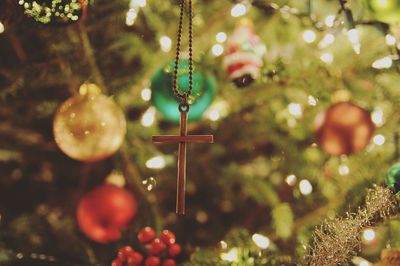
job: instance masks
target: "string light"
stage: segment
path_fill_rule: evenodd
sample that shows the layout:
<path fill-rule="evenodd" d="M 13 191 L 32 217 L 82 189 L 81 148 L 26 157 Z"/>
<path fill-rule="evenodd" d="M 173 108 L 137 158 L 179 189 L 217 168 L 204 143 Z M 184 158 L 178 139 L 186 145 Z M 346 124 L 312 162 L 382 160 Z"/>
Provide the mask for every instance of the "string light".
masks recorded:
<path fill-rule="evenodd" d="M 227 34 L 224 32 L 220 32 L 216 34 L 216 41 L 219 43 L 224 43 L 227 39 Z"/>
<path fill-rule="evenodd" d="M 372 113 L 371 116 L 371 118 L 374 124 L 379 127 L 383 125 L 384 121 L 384 118 L 382 109 L 378 107 L 376 107 Z"/>
<path fill-rule="evenodd" d="M 165 52 L 169 52 L 171 50 L 172 44 L 172 40 L 167 36 L 162 36 L 159 41 L 161 48 L 162 51 Z"/>
<path fill-rule="evenodd" d="M 5 30 L 4 24 L 1 22 L 0 23 L 0 34 L 4 32 Z"/>
<path fill-rule="evenodd" d="M 379 134 L 373 137 L 373 143 L 379 146 L 383 145 L 385 142 L 385 137 L 383 135 Z"/>
<path fill-rule="evenodd" d="M 142 116 L 141 120 L 141 124 L 145 127 L 149 127 L 153 125 L 155 120 L 156 109 L 153 107 L 151 107 L 146 110 L 146 111 Z"/>
<path fill-rule="evenodd" d="M 263 235 L 259 234 L 253 234 L 252 237 L 253 242 L 261 249 L 267 249 L 269 247 L 270 243 L 270 242 L 269 238 Z"/>
<path fill-rule="evenodd" d="M 321 54 L 320 59 L 322 61 L 327 64 L 331 64 L 332 63 L 334 59 L 332 54 L 328 52 Z"/>
<path fill-rule="evenodd" d="M 311 184 L 307 179 L 304 179 L 300 181 L 299 185 L 300 193 L 304 195 L 308 195 L 312 193 L 313 188 Z"/>
<path fill-rule="evenodd" d="M 126 18 L 125 22 L 127 26 L 133 26 L 135 22 L 138 15 L 139 8 L 130 8 L 127 12 L 126 14 Z"/>
<path fill-rule="evenodd" d="M 220 44 L 217 44 L 213 45 L 212 49 L 212 53 L 216 56 L 219 56 L 223 54 L 224 50 L 223 46 Z"/>
<path fill-rule="evenodd" d="M 138 7 L 145 7 L 146 5 L 146 0 L 131 0 L 130 5 L 131 8 Z"/>
<path fill-rule="evenodd" d="M 316 39 L 316 35 L 314 31 L 310 30 L 305 30 L 302 35 L 303 39 L 306 43 L 313 43 Z"/>
<path fill-rule="evenodd" d="M 324 20 L 326 26 L 331 27 L 335 26 L 334 25 L 335 20 L 335 16 L 333 15 L 329 15 L 325 18 L 325 22 Z"/>
<path fill-rule="evenodd" d="M 238 250 L 237 248 L 233 248 L 228 251 L 229 252 L 223 253 L 221 253 L 220 258 L 223 260 L 231 262 L 238 262 Z"/>
<path fill-rule="evenodd" d="M 245 5 L 241 3 L 234 5 L 232 9 L 231 10 L 231 16 L 234 17 L 239 17 L 245 15 L 247 11 L 247 9 Z"/>
<path fill-rule="evenodd" d="M 349 174 L 350 172 L 350 168 L 345 164 L 341 164 L 338 169 L 338 171 L 341 176 L 345 176 Z"/>
<path fill-rule="evenodd" d="M 295 185 L 297 181 L 297 177 L 295 175 L 291 174 L 287 176 L 285 180 L 285 181 L 288 185 L 293 186 Z"/>
<path fill-rule="evenodd" d="M 362 236 L 363 240 L 368 243 L 369 242 L 373 241 L 375 239 L 376 235 L 375 231 L 373 229 L 369 228 L 369 229 L 364 230 Z"/>
<path fill-rule="evenodd" d="M 297 103 L 290 103 L 288 106 L 289 113 L 293 115 L 293 116 L 297 118 L 301 118 L 303 113 L 302 111 L 302 107 L 301 104 Z"/>
<path fill-rule="evenodd" d="M 166 162 L 164 157 L 160 155 L 151 158 L 145 163 L 146 167 L 152 169 L 161 169 L 165 167 L 166 166 Z"/>
<path fill-rule="evenodd" d="M 141 98 L 145 101 L 150 101 L 151 99 L 152 92 L 151 89 L 146 87 L 147 88 L 143 88 L 141 92 Z"/>
<path fill-rule="evenodd" d="M 321 50 L 322 49 L 327 47 L 335 41 L 335 39 L 334 35 L 329 33 L 330 34 L 326 34 L 323 39 L 319 42 L 318 46 Z"/>
<path fill-rule="evenodd" d="M 316 106 L 317 104 L 317 100 L 311 95 L 309 95 L 308 98 L 308 104 L 312 106 Z"/>
<path fill-rule="evenodd" d="M 386 57 L 381 58 L 377 60 L 372 63 L 372 67 L 378 69 L 386 69 L 391 67 L 393 62 L 391 57 L 390 56 L 386 56 Z"/>
<path fill-rule="evenodd" d="M 396 39 L 393 35 L 389 34 L 388 33 L 385 37 L 386 44 L 390 46 L 394 46 L 396 43 Z"/>
<path fill-rule="evenodd" d="M 220 101 L 215 101 L 206 111 L 204 114 L 204 118 L 205 117 L 212 121 L 217 121 L 222 118 L 227 116 L 229 112 L 229 110 L 228 105 L 226 101 L 218 100 Z"/>
<path fill-rule="evenodd" d="M 361 49 L 361 45 L 359 39 L 359 33 L 357 29 L 353 28 L 347 31 L 347 35 L 349 40 L 352 45 L 353 49 L 354 50 L 356 54 L 360 54 Z"/>

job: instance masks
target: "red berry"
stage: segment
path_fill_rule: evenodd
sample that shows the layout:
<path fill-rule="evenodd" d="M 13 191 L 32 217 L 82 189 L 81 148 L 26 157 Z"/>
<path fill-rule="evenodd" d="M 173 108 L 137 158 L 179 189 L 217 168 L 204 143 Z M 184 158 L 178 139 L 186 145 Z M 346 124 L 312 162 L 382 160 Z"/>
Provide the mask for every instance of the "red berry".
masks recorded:
<path fill-rule="evenodd" d="M 163 262 L 162 266 L 176 266 L 176 264 L 175 260 L 171 259 L 167 259 Z"/>
<path fill-rule="evenodd" d="M 127 261 L 128 259 L 129 258 L 133 256 L 134 252 L 134 251 L 130 246 L 127 246 L 120 248 L 118 252 L 118 258 L 123 261 Z"/>
<path fill-rule="evenodd" d="M 157 255 L 164 251 L 165 250 L 167 246 L 158 238 L 156 238 L 148 245 L 147 246 L 148 251 L 153 255 Z"/>
<path fill-rule="evenodd" d="M 163 230 L 160 235 L 160 237 L 161 241 L 168 245 L 173 244 L 175 243 L 176 239 L 176 237 L 174 233 L 168 230 Z"/>
<path fill-rule="evenodd" d="M 155 238 L 155 230 L 150 227 L 145 227 L 139 231 L 138 236 L 137 236 L 139 241 L 143 244 L 147 243 L 151 241 Z"/>
<path fill-rule="evenodd" d="M 169 246 L 168 251 L 169 256 L 174 257 L 178 256 L 181 253 L 182 249 L 180 245 L 178 244 L 173 244 Z"/>
<path fill-rule="evenodd" d="M 145 262 L 145 266 L 159 266 L 160 264 L 161 263 L 159 258 L 154 256 L 151 256 L 147 257 L 147 258 Z"/>
<path fill-rule="evenodd" d="M 123 262 L 119 259 L 115 259 L 114 261 L 113 259 L 111 266 L 123 266 Z"/>
<path fill-rule="evenodd" d="M 126 266 L 139 266 L 143 260 L 143 256 L 139 253 L 138 252 L 134 252 L 132 256 L 128 258 L 128 260 L 126 262 Z"/>
<path fill-rule="evenodd" d="M 139 264 L 143 261 L 143 258 L 142 254 L 138 252 L 134 252 L 133 257 L 135 261 Z"/>

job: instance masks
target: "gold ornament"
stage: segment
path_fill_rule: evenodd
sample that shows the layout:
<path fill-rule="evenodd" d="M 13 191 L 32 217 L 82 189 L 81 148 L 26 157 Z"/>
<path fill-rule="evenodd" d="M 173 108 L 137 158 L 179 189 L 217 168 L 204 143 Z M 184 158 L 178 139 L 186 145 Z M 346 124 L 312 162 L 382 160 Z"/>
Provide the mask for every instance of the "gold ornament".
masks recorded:
<path fill-rule="evenodd" d="M 87 90 L 93 84 L 86 86 L 82 86 L 80 92 L 87 94 L 74 96 L 65 101 L 58 110 L 54 119 L 53 128 L 55 141 L 61 150 L 72 159 L 88 162 L 98 161 L 107 158 L 117 151 L 123 142 L 126 131 L 126 121 L 123 112 L 115 103 L 112 99 L 91 89 Z"/>
<path fill-rule="evenodd" d="M 375 266 L 400 266 L 400 249 L 383 249 L 381 253 L 381 261 Z"/>

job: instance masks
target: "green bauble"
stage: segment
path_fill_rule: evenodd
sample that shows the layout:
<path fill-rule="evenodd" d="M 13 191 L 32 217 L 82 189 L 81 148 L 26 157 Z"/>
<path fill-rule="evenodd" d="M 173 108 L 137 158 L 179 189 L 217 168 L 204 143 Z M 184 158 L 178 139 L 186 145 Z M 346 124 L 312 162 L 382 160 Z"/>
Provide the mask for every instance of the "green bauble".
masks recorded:
<path fill-rule="evenodd" d="M 151 83 L 152 97 L 152 101 L 154 105 L 162 114 L 165 120 L 172 122 L 179 122 L 180 118 L 180 114 L 178 110 L 178 100 L 172 90 L 172 86 L 174 66 L 175 62 L 171 60 L 165 67 L 158 70 L 154 75 Z M 214 78 L 210 76 L 205 76 L 195 70 L 193 74 L 193 88 L 191 96 L 189 97 L 190 109 L 188 115 L 188 121 L 194 121 L 200 119 L 205 111 L 211 104 L 216 94 L 216 82 Z M 179 62 L 178 71 L 178 79 L 177 81 L 179 90 L 183 92 L 187 91 L 189 87 L 189 64 L 188 60 L 183 60 Z"/>
<path fill-rule="evenodd" d="M 389 169 L 386 175 L 386 182 L 387 186 L 397 194 L 400 194 L 400 163 L 398 163 L 389 168 Z"/>
<path fill-rule="evenodd" d="M 400 1 L 398 0 L 364 0 L 365 5 L 366 5 L 374 17 L 379 21 L 387 23 L 392 23 L 400 21 Z"/>

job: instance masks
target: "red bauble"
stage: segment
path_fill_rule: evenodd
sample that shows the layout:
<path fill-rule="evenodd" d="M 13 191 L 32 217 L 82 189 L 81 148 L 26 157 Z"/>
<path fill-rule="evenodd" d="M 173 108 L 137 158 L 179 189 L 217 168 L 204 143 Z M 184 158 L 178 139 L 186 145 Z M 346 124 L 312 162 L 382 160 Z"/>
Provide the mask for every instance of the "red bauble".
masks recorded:
<path fill-rule="evenodd" d="M 135 251 L 129 246 L 126 246 L 124 247 L 120 249 L 119 248 L 118 254 L 118 258 L 124 261 L 128 259 L 129 257 L 133 256 L 133 255 Z"/>
<path fill-rule="evenodd" d="M 342 102 L 332 105 L 325 114 L 319 117 L 321 121 L 317 121 L 318 127 L 316 134 L 319 145 L 327 152 L 332 155 L 340 156 L 341 155 L 349 155 L 360 151 L 368 145 L 374 132 L 374 125 L 371 119 L 369 112 L 351 102 Z"/>
<path fill-rule="evenodd" d="M 163 243 L 160 239 L 156 238 L 148 245 L 147 244 L 147 248 L 150 254 L 155 255 L 157 255 L 164 251 L 166 248 L 166 244 Z"/>
<path fill-rule="evenodd" d="M 168 249 L 168 253 L 170 257 L 175 257 L 179 255 L 181 253 L 182 249 L 180 245 L 178 244 L 173 244 L 171 245 L 170 245 Z"/>
<path fill-rule="evenodd" d="M 156 235 L 154 229 L 150 227 L 144 227 L 144 228 L 140 230 L 137 237 L 140 242 L 140 243 L 145 244 L 153 240 L 155 240 L 154 239 Z"/>
<path fill-rule="evenodd" d="M 159 239 L 167 245 L 170 245 L 175 243 L 176 239 L 176 237 L 174 233 L 168 230 L 163 230 L 160 235 Z"/>
<path fill-rule="evenodd" d="M 147 257 L 147 258 L 145 262 L 145 266 L 159 266 L 161 262 L 159 258 L 155 256 L 151 256 Z"/>
<path fill-rule="evenodd" d="M 162 266 L 176 266 L 176 262 L 172 259 L 167 259 L 163 262 Z"/>
<path fill-rule="evenodd" d="M 128 190 L 109 184 L 104 184 L 94 189 L 83 196 L 80 201 L 77 210 L 77 221 L 81 231 L 89 238 L 94 241 L 100 243 L 107 243 L 120 240 L 121 233 L 135 215 L 137 210 L 137 203 L 133 195 Z"/>

